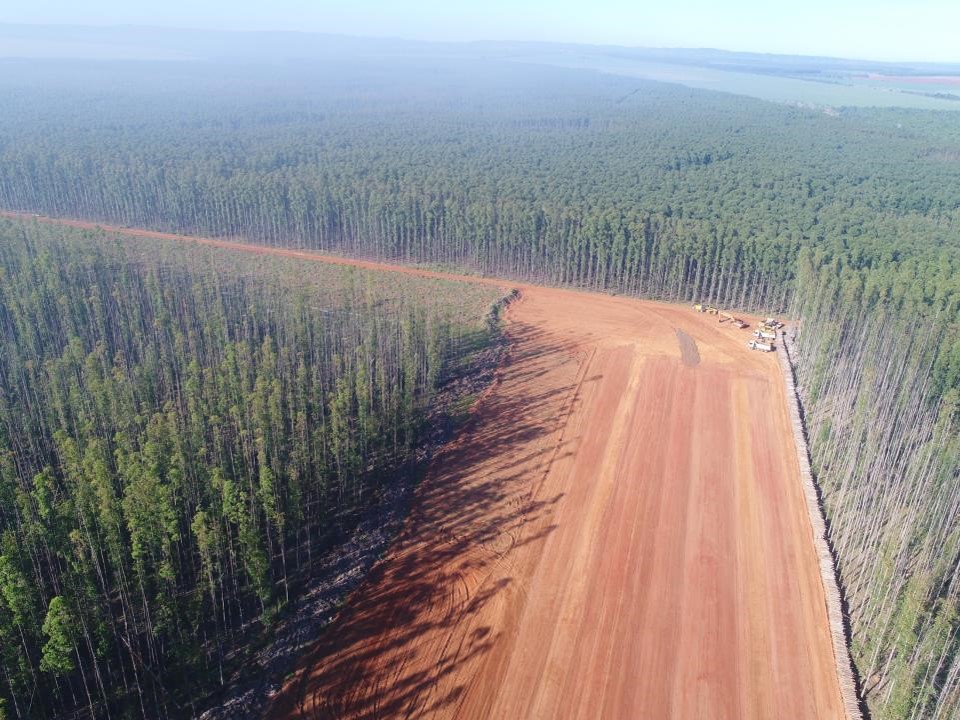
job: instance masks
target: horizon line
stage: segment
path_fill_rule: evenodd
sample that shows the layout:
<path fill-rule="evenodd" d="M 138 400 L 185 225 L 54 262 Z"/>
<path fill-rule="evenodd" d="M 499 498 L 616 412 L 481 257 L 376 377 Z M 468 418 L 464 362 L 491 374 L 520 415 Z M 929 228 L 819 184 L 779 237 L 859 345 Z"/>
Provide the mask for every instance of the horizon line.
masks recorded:
<path fill-rule="evenodd" d="M 213 33 L 227 35 L 285 35 L 330 37 L 355 40 L 402 42 L 414 45 L 452 45 L 459 46 L 482 45 L 498 45 L 559 46 L 640 51 L 685 52 L 697 52 L 777 58 L 799 58 L 813 60 L 920 66 L 947 66 L 955 68 L 955 73 L 960 74 L 960 59 L 954 61 L 907 59 L 881 59 L 849 56 L 734 49 L 709 46 L 683 45 L 632 45 L 565 40 L 475 39 L 422 39 L 405 37 L 397 35 L 364 35 L 318 30 L 280 29 L 238 29 L 160 24 L 118 23 L 113 24 L 68 22 L 58 23 L 11 22 L 0 19 L 0 28 L 50 28 L 86 30 L 113 30 L 132 29 L 156 31 L 176 31 L 194 33 Z"/>

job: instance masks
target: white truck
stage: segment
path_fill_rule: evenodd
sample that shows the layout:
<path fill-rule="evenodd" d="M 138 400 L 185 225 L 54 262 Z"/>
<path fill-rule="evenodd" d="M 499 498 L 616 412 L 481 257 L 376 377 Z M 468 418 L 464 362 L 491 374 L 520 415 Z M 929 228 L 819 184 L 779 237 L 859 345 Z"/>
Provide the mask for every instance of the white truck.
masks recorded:
<path fill-rule="evenodd" d="M 757 338 L 771 340 L 775 340 L 777 336 L 776 337 L 776 333 L 767 331 L 766 330 L 758 329 L 753 333 Z"/>
<path fill-rule="evenodd" d="M 764 352 L 772 352 L 775 348 L 773 344 L 771 343 L 762 342 L 758 340 L 748 341 L 747 346 L 751 349 Z"/>

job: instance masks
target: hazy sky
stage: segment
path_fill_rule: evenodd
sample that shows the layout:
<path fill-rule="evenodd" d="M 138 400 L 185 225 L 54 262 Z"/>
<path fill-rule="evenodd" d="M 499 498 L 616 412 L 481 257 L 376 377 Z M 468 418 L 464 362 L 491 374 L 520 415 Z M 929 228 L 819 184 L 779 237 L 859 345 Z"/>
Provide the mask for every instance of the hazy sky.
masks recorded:
<path fill-rule="evenodd" d="M 260 29 L 311 31 L 435 40 L 545 40 L 666 47 L 702 47 L 782 53 L 817 54 L 868 59 L 960 61 L 960 0 L 667 0 L 364 0 L 11 0 L 0 3 L 0 22 L 111 24 L 139 24 L 245 30 Z"/>

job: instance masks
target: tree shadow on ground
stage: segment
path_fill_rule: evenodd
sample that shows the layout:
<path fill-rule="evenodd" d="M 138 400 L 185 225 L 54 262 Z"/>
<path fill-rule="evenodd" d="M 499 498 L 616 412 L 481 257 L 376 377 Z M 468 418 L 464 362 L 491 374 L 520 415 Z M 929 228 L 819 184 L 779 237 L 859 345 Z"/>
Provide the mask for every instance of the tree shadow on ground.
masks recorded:
<path fill-rule="evenodd" d="M 558 441 L 565 410 L 573 400 L 575 379 L 537 389 L 537 380 L 564 362 L 573 362 L 570 348 L 533 328 L 515 322 L 510 329 L 511 348 L 508 363 L 501 370 L 500 386 L 489 396 L 454 441 L 437 454 L 417 494 L 408 519 L 392 550 L 351 598 L 341 616 L 326 629 L 300 665 L 304 670 L 284 691 L 270 711 L 273 717 L 301 716 L 315 719 L 413 717 L 454 706 L 463 700 L 471 668 L 495 646 L 501 636 L 485 622 L 484 609 L 516 582 L 511 573 L 515 553 L 533 543 L 544 541 L 557 526 L 549 522 L 562 493 L 546 499 L 535 496 L 539 482 L 566 443 Z"/>

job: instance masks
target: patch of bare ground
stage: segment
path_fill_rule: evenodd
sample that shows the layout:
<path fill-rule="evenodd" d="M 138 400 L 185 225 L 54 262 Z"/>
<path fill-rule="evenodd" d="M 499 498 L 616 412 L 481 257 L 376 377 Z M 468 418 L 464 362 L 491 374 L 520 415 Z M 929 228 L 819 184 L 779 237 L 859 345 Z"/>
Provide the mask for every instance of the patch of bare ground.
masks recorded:
<path fill-rule="evenodd" d="M 747 350 L 742 334 L 682 307 L 528 286 L 506 317 L 511 351 L 496 384 L 465 429 L 432 463 L 401 535 L 338 620 L 308 651 L 270 709 L 274 718 L 687 718 L 844 718 L 817 556 L 814 552 L 782 381 L 775 357 Z M 677 356 L 677 328 L 696 342 L 700 362 L 694 369 Z"/>

